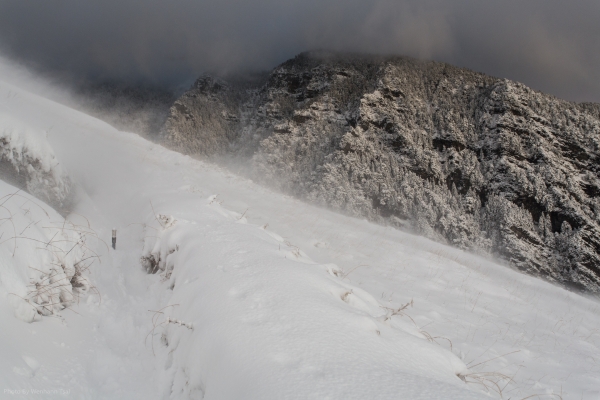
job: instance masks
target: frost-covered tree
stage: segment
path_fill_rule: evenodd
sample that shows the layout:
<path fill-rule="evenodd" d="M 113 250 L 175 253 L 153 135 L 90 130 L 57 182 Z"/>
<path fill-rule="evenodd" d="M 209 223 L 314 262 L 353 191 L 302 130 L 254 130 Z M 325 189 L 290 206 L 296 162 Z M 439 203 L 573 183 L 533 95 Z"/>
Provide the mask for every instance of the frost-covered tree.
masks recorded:
<path fill-rule="evenodd" d="M 294 195 L 355 215 L 400 226 L 471 251 L 496 254 L 520 269 L 577 288 L 600 292 L 600 106 L 596 104 L 576 104 L 534 91 L 521 84 L 440 63 L 420 61 L 402 57 L 381 57 L 314 52 L 304 53 L 276 67 L 266 81 L 240 84 L 203 77 L 173 107 L 162 137 L 167 144 L 183 152 L 202 155 L 230 154 L 248 158 L 257 179 Z"/>
<path fill-rule="evenodd" d="M 29 193 L 52 206 L 60 212 L 65 213 L 69 210 L 72 199 L 71 181 L 56 158 L 52 149 L 46 139 L 46 132 L 39 132 L 7 115 L 0 114 L 0 179 Z"/>

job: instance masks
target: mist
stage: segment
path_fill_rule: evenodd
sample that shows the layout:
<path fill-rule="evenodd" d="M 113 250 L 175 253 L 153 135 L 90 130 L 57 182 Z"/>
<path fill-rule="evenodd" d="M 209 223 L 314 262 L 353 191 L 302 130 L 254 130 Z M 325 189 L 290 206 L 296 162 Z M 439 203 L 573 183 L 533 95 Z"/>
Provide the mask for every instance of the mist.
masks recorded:
<path fill-rule="evenodd" d="M 319 69 L 322 52 L 300 58 L 260 90 L 247 90 L 250 71 L 257 78 L 302 51 L 317 50 L 408 56 L 443 62 L 510 79 L 568 100 L 600 102 L 600 2 L 453 0 L 100 0 L 0 0 L 0 238 L 0 378 L 6 394 L 74 394 L 73 398 L 241 398 L 396 398 L 557 398 L 598 399 L 600 303 L 600 104 L 575 105 L 460 70 L 397 60 L 368 63 L 357 57 L 340 57 Z M 228 86 L 209 78 L 181 96 L 203 72 L 240 80 Z"/>
<path fill-rule="evenodd" d="M 574 3 L 551 0 L 485 2 L 474 0 L 382 0 L 368 1 L 354 0 L 256 1 L 128 0 L 35 2 L 26 1 L 0 1 L 0 52 L 54 79 L 139 82 L 171 87 L 187 85 L 202 72 L 225 74 L 242 71 L 269 69 L 302 51 L 317 49 L 403 55 L 446 62 L 496 76 L 520 81 L 536 89 L 573 101 L 600 101 L 600 4 L 596 1 L 586 0 Z"/>

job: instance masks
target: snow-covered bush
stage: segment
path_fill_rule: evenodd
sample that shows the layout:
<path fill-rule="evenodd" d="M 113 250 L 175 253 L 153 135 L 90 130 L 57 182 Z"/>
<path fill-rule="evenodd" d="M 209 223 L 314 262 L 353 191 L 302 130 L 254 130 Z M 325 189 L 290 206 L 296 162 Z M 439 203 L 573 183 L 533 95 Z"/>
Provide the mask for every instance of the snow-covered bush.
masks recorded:
<path fill-rule="evenodd" d="M 71 182 L 67 175 L 56 158 L 53 150 L 46 139 L 47 132 L 40 132 L 29 127 L 21 121 L 0 112 L 0 179 L 5 181 L 29 193 L 50 205 L 62 214 L 66 214 L 71 202 Z"/>
<path fill-rule="evenodd" d="M 5 298 L 15 309 L 15 316 L 30 323 L 44 316 L 53 315 L 77 302 L 81 295 L 89 291 L 92 287 L 86 275 L 90 265 L 98 260 L 98 256 L 86 246 L 86 238 L 94 234 L 89 227 L 80 227 L 64 219 L 52 208 L 15 187 L 0 180 L 0 298 Z"/>
<path fill-rule="evenodd" d="M 178 249 L 178 245 L 168 240 L 161 240 L 163 234 L 178 222 L 171 216 L 159 214 L 155 216 L 155 220 L 146 225 L 146 228 L 155 230 L 154 234 L 145 236 L 144 245 L 140 261 L 145 270 L 149 273 L 154 274 L 163 271 L 168 279 L 173 268 L 173 263 L 169 261 L 169 255 L 173 254 Z M 153 227 L 152 225 L 158 225 L 158 228 Z"/>

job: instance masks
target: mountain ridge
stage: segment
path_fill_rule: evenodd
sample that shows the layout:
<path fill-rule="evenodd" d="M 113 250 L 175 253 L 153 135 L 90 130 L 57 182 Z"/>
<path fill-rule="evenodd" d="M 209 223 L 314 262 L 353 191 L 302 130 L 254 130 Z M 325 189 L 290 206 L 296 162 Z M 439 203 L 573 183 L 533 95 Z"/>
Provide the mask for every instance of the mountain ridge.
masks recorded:
<path fill-rule="evenodd" d="M 267 78 L 231 82 L 204 75 L 173 106 L 160 138 L 167 146 L 184 153 L 212 157 L 227 155 L 246 158 L 258 179 L 292 195 L 354 215 L 410 229 L 422 235 L 477 253 L 496 255 L 523 271 L 577 289 L 600 294 L 600 103 L 572 103 L 531 89 L 522 84 L 441 63 L 396 56 L 369 56 L 318 51 L 303 53 L 277 66 Z"/>

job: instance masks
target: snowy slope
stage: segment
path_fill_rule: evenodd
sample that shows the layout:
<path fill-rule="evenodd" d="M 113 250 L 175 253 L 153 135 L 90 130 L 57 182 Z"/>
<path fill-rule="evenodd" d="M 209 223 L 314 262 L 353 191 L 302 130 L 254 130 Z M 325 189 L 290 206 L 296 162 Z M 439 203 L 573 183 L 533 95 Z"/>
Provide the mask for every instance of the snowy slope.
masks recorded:
<path fill-rule="evenodd" d="M 272 192 L 211 165 L 177 154 L 130 134 L 119 132 L 99 121 L 0 82 L 0 112 L 43 131 L 53 126 L 48 139 L 61 163 L 79 188 L 77 212 L 68 218 L 80 225 L 84 214 L 99 237 L 109 241 L 111 228 L 118 228 L 117 251 L 110 250 L 100 241 L 94 244 L 102 262 L 90 267 L 90 280 L 102 296 L 91 296 L 58 317 L 47 317 L 30 325 L 16 318 L 5 296 L 0 299 L 0 384 L 8 390 L 45 390 L 42 397 L 60 396 L 62 390 L 77 398 L 200 398 L 213 399 L 266 398 L 343 398 L 466 399 L 499 397 L 493 390 L 502 390 L 504 398 L 599 398 L 600 388 L 600 304 L 488 261 L 413 235 L 332 213 Z M 147 274 L 142 265 L 159 268 L 157 274 Z"/>
<path fill-rule="evenodd" d="M 588 292 L 600 293 L 600 220 L 598 216 L 600 120 L 600 105 L 571 103 L 533 90 L 521 84 L 445 64 L 394 56 L 380 56 L 319 51 L 302 53 L 274 68 L 264 81 L 224 81 L 203 75 L 174 103 L 162 134 L 166 146 L 189 155 L 217 156 L 224 153 L 237 159 L 252 158 L 245 163 L 246 173 L 289 194 L 337 209 L 349 214 L 403 227 L 435 240 L 478 253 L 498 256 L 524 272 Z"/>
<path fill-rule="evenodd" d="M 90 288 L 87 271 L 92 264 L 98 261 L 98 257 L 86 244 L 88 237 L 94 234 L 86 226 L 80 227 L 67 222 L 50 207 L 29 195 L 0 180 L 0 259 L 0 292 L 3 297 L 7 297 L 15 309 L 15 315 L 20 319 L 27 322 L 39 320 L 41 315 L 54 315 L 77 301 L 87 293 Z"/>

